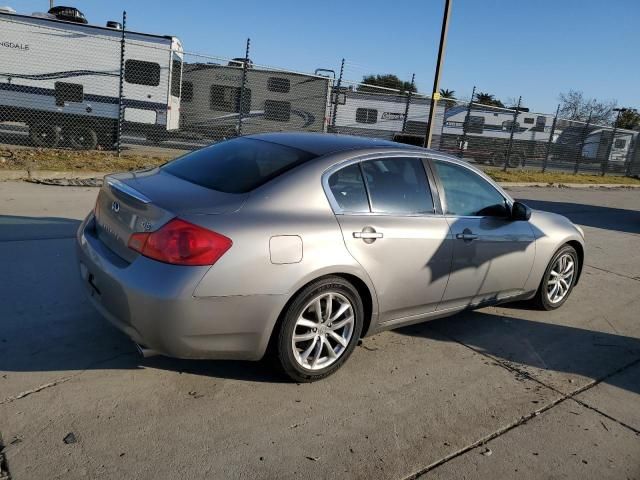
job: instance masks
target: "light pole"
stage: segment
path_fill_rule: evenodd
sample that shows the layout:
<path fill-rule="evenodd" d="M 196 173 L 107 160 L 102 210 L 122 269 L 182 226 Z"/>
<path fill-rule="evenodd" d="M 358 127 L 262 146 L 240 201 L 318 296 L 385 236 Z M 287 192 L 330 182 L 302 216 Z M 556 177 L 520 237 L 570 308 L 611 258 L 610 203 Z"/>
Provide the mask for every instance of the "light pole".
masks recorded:
<path fill-rule="evenodd" d="M 432 127 L 435 117 L 437 102 L 440 96 L 439 91 L 439 85 L 445 50 L 451 5 L 451 0 L 445 0 L 445 5 L 443 17 L 439 47 L 433 87 L 431 98 L 429 117 L 426 129 L 426 133 L 424 143 L 425 148 L 431 148 L 432 132 Z"/>

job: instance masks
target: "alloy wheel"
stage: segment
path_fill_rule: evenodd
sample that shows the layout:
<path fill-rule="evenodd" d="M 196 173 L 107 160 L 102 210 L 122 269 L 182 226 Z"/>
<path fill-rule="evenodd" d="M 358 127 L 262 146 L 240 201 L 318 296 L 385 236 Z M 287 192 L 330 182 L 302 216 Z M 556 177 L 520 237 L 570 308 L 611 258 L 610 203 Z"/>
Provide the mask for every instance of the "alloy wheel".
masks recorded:
<path fill-rule="evenodd" d="M 320 370 L 333 364 L 344 354 L 352 338 L 355 322 L 353 306 L 345 296 L 336 292 L 326 292 L 314 298 L 304 307 L 295 324 L 291 344 L 296 362 L 304 368 L 311 370 Z"/>
<path fill-rule="evenodd" d="M 557 258 L 549 274 L 546 291 L 549 302 L 555 304 L 563 300 L 568 293 L 572 284 L 575 271 L 575 261 L 573 256 L 569 253 L 565 253 Z"/>

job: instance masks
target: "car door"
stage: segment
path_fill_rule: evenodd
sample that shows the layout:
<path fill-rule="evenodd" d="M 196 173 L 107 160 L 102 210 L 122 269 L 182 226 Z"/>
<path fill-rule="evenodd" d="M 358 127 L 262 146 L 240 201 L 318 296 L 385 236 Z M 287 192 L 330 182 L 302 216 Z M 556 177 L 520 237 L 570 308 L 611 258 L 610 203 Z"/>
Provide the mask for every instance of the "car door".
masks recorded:
<path fill-rule="evenodd" d="M 452 254 L 451 243 L 446 241 L 449 234 L 448 223 L 434 205 L 432 190 L 423 159 L 417 156 L 371 158 L 339 168 L 328 177 L 329 194 L 349 252 L 365 269 L 373 283 L 377 295 L 381 324 L 397 324 L 411 321 L 426 313 L 434 311 L 441 299 L 447 282 Z"/>
<path fill-rule="evenodd" d="M 450 226 L 453 255 L 450 277 L 439 310 L 485 303 L 521 294 L 532 268 L 535 254 L 535 244 L 533 230 L 528 221 L 513 221 L 510 217 L 510 203 L 496 187 L 473 169 L 458 163 L 445 160 L 433 160 L 432 163 L 445 216 Z"/>

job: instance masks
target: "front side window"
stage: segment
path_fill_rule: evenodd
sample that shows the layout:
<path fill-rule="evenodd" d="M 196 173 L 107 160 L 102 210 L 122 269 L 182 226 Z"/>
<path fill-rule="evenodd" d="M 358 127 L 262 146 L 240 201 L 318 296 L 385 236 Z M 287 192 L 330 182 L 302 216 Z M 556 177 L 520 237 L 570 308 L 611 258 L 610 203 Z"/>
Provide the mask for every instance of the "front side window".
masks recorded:
<path fill-rule="evenodd" d="M 362 108 L 356 108 L 356 122 L 358 123 L 373 124 L 377 122 L 378 111 L 376 109 Z"/>
<path fill-rule="evenodd" d="M 125 61 L 125 81 L 128 83 L 149 86 L 158 86 L 160 83 L 160 73 L 161 69 L 158 63 L 130 59 Z"/>
<path fill-rule="evenodd" d="M 491 184 L 468 168 L 448 162 L 434 161 L 437 173 L 443 186 L 447 214 L 459 216 L 507 216 L 506 200 Z"/>
<path fill-rule="evenodd" d="M 332 174 L 329 178 L 328 182 L 333 196 L 338 206 L 343 212 L 358 213 L 369 213 L 369 207 L 367 195 L 359 164 L 352 164 Z"/>
<path fill-rule="evenodd" d="M 433 213 L 434 209 L 431 193 L 421 158 L 387 158 L 385 159 L 370 160 L 362 163 L 362 169 L 370 197 L 372 212 L 376 213 L 399 214 L 399 215 Z"/>

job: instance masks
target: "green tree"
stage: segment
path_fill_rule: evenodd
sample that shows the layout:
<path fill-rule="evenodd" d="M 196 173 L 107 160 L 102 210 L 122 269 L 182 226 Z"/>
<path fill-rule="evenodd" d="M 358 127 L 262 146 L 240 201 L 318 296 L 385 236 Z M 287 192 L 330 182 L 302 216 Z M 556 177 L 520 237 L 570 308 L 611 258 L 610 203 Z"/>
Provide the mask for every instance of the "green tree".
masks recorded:
<path fill-rule="evenodd" d="M 441 98 L 450 100 L 454 100 L 456 99 L 454 90 L 445 89 L 441 88 L 439 91 Z"/>
<path fill-rule="evenodd" d="M 620 128 L 632 130 L 640 130 L 640 114 L 634 109 L 626 109 L 625 111 L 621 112 L 615 123 L 617 128 Z"/>
<path fill-rule="evenodd" d="M 475 102 L 480 104 L 504 108 L 504 104 L 499 100 L 495 98 L 495 95 L 484 92 L 477 92 L 476 95 Z"/>
<path fill-rule="evenodd" d="M 358 86 L 358 91 L 363 92 L 367 92 L 384 93 L 384 90 L 374 88 L 376 86 L 399 90 L 403 93 L 410 91 L 415 92 L 417 91 L 416 87 L 409 82 L 400 80 L 395 74 L 385 74 L 383 75 L 368 75 L 363 78 L 362 84 Z M 370 84 L 373 87 L 369 87 Z"/>

